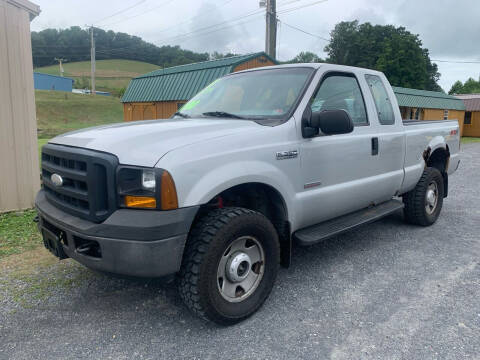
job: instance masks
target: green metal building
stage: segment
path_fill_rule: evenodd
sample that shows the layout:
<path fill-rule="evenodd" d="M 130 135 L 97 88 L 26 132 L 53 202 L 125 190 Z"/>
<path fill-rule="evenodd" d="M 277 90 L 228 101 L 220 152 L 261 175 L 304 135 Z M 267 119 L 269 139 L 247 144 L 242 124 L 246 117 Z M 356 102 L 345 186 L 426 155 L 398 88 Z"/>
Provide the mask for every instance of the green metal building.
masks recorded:
<path fill-rule="evenodd" d="M 156 70 L 133 79 L 129 85 L 122 99 L 124 106 L 124 120 L 129 121 L 168 118 L 174 113 L 186 102 L 203 88 L 218 78 L 230 73 L 243 70 L 278 64 L 264 52 L 250 54 L 231 57 L 191 64 Z"/>

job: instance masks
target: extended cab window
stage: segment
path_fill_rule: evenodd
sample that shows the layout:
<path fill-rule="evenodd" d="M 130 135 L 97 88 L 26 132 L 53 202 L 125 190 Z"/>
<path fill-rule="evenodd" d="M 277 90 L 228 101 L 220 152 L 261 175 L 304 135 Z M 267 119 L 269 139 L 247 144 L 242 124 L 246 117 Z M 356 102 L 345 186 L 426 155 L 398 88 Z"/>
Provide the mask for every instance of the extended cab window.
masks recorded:
<path fill-rule="evenodd" d="M 391 103 L 384 85 L 380 77 L 376 75 L 367 74 L 365 77 L 371 91 L 376 106 L 378 117 L 380 124 L 385 125 L 390 125 L 394 124 L 395 120 L 393 109 Z"/>
<path fill-rule="evenodd" d="M 368 125 L 367 117 L 364 103 L 361 91 L 358 83 L 356 79 L 353 75 L 345 74 L 331 74 L 324 78 L 316 94 L 312 99 L 310 104 L 312 112 L 327 110 L 337 110 L 341 109 L 348 112 L 355 126 L 356 125 Z"/>

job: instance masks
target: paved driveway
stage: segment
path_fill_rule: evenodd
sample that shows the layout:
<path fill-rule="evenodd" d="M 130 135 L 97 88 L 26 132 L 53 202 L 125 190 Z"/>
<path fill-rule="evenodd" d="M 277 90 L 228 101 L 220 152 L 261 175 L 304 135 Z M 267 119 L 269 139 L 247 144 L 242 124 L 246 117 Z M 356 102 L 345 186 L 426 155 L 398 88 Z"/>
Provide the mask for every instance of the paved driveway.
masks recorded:
<path fill-rule="evenodd" d="M 201 321 L 190 314 L 181 303 L 172 285 L 163 285 L 157 281 L 138 282 L 112 278 L 92 272 L 70 261 L 41 267 L 33 274 L 21 275 L 0 284 L 1 304 L 0 327 L 0 358 L 19 359 L 41 358 L 184 359 L 326 359 L 480 359 L 480 144 L 464 145 L 461 168 L 451 179 L 451 191 L 439 221 L 429 229 L 404 224 L 399 214 L 310 248 L 295 248 L 292 267 L 281 270 L 275 287 L 269 299 L 257 314 L 237 326 L 223 328 Z"/>

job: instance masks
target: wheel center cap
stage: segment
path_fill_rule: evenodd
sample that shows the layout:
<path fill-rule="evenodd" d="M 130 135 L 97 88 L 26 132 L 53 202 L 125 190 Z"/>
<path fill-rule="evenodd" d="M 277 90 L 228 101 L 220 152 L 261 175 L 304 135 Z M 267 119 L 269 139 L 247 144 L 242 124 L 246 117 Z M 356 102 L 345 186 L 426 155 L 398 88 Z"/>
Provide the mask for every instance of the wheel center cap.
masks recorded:
<path fill-rule="evenodd" d="M 229 280 L 234 283 L 239 282 L 245 279 L 248 275 L 250 271 L 251 267 L 251 260 L 249 256 L 245 253 L 241 252 L 237 252 L 231 256 L 231 258 L 227 261 L 226 268 L 226 274 Z"/>
<path fill-rule="evenodd" d="M 429 204 L 429 205 L 433 206 L 435 203 L 435 192 L 433 190 L 429 190 L 427 194 L 427 201 Z"/>

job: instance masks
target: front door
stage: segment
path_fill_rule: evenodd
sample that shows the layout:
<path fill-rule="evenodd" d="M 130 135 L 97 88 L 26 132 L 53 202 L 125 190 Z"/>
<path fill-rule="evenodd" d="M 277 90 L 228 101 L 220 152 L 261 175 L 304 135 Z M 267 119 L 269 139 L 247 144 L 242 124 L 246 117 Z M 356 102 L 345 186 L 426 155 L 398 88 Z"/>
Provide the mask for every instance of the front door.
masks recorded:
<path fill-rule="evenodd" d="M 328 136 L 321 134 L 315 137 L 302 140 L 301 153 L 303 185 L 304 189 L 301 193 L 304 223 L 300 227 L 307 226 L 354 211 L 384 200 L 387 190 L 378 178 L 380 171 L 374 151 L 374 140 L 376 136 L 377 122 L 371 124 L 368 117 L 364 99 L 358 78 L 354 74 L 333 72 L 325 75 L 309 103 L 312 111 L 340 109 L 347 110 L 355 125 L 353 133 Z"/>

